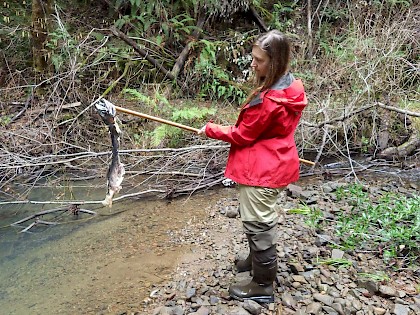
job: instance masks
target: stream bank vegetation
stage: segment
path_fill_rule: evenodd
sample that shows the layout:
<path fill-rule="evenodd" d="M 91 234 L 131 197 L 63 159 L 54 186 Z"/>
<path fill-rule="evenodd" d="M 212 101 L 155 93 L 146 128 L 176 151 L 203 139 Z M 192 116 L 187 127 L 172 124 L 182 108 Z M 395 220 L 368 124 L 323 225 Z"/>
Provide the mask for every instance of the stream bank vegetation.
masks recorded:
<path fill-rule="evenodd" d="M 360 183 L 351 183 L 338 188 L 334 194 L 337 206 L 333 217 L 325 218 L 324 213 L 315 206 L 305 206 L 287 211 L 287 213 L 307 216 L 306 224 L 315 230 L 321 231 L 333 225 L 334 233 L 339 239 L 339 245 L 333 242 L 330 246 L 346 251 L 370 252 L 383 260 L 384 264 L 398 269 L 404 267 L 420 264 L 419 256 L 420 228 L 420 196 L 415 194 L 404 195 L 400 193 L 381 191 L 377 188 L 366 186 Z M 319 264 L 329 264 L 341 267 L 347 266 L 349 261 L 340 259 L 319 260 Z"/>
<path fill-rule="evenodd" d="M 292 72 L 304 82 L 310 103 L 304 112 L 296 137 L 300 156 L 319 163 L 314 167 L 302 166 L 302 175 L 322 174 L 327 177 L 352 174 L 356 184 L 358 172 L 364 172 L 378 163 L 389 166 L 418 167 L 420 140 L 419 4 L 411 0 L 361 1 L 264 1 L 256 0 L 214 1 L 189 0 L 169 1 L 102 0 L 92 1 L 77 0 L 69 1 L 5 1 L 2 11 L 0 37 L 0 204 L 31 202 L 29 197 L 34 188 L 56 186 L 64 181 L 71 186 L 81 182 L 101 178 L 104 186 L 106 170 L 110 161 L 110 139 L 106 128 L 92 105 L 99 97 L 106 97 L 117 105 L 198 128 L 210 119 L 227 124 L 234 123 L 240 105 L 250 91 L 252 79 L 250 71 L 250 46 L 261 31 L 276 28 L 288 35 L 293 43 Z M 120 156 L 126 170 L 123 189 L 117 199 L 155 197 L 171 198 L 221 184 L 229 145 L 209 140 L 204 140 L 191 133 L 149 121 L 124 115 L 118 115 L 122 128 Z M 327 159 L 345 161 L 346 169 L 325 171 L 321 165 Z M 72 194 L 59 194 L 55 200 L 64 203 L 84 204 L 87 200 L 76 200 Z M 366 215 L 386 210 L 380 206 L 369 208 L 365 202 L 360 205 Z M 362 155 L 370 161 L 368 167 L 354 161 L 354 157 Z M 365 233 L 361 231 L 348 238 L 348 242 L 358 242 Z M 384 248 L 384 253 L 391 255 L 398 249 L 391 246 Z M 395 236 L 388 235 L 377 241 L 390 242 Z M 401 206 L 394 210 L 412 219 Z M 344 222 L 349 221 L 343 217 L 342 233 L 349 233 Z M 408 238 L 404 248 L 413 248 Z"/>

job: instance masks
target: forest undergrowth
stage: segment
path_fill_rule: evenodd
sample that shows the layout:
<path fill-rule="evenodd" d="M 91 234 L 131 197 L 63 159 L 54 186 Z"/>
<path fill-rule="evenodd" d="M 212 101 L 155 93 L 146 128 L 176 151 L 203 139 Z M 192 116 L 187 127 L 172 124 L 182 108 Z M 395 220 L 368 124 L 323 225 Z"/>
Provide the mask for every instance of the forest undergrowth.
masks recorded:
<path fill-rule="evenodd" d="M 41 46 L 46 64 L 44 70 L 34 66 L 35 28 L 31 23 L 34 17 L 34 7 L 25 2 L 4 3 L 0 35 L 0 190 L 4 199 L 24 199 L 30 188 L 16 195 L 10 188 L 12 183 L 25 181 L 37 186 L 47 177 L 61 179 L 63 174 L 72 179 L 93 178 L 106 173 L 110 152 L 109 132 L 91 105 L 103 96 L 117 105 L 198 128 L 210 119 L 220 123 L 230 124 L 235 121 L 239 107 L 249 92 L 252 81 L 250 70 L 250 47 L 257 35 L 267 29 L 277 28 L 289 36 L 293 44 L 292 73 L 303 80 L 309 100 L 296 135 L 300 156 L 319 162 L 326 158 L 350 160 L 353 155 L 364 155 L 410 166 L 419 154 L 420 113 L 419 64 L 419 5 L 411 1 L 285 1 L 198 1 L 81 1 L 50 1 L 50 14 L 45 17 L 47 36 Z M 164 196 L 210 186 L 220 182 L 228 145 L 201 139 L 195 135 L 176 128 L 125 115 L 117 115 L 123 130 L 120 153 L 130 175 L 127 180 L 145 176 L 144 186 L 152 182 Z"/>

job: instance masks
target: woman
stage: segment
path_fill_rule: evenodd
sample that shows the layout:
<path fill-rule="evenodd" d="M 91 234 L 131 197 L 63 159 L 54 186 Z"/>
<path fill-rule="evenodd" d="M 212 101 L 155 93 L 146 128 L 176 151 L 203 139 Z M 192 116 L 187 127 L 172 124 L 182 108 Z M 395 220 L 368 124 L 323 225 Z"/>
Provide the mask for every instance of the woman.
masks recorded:
<path fill-rule="evenodd" d="M 278 194 L 285 186 L 299 179 L 299 160 L 294 138 L 294 133 L 307 101 L 302 82 L 296 79 L 288 71 L 290 59 L 290 42 L 280 31 L 272 30 L 258 37 L 252 48 L 252 61 L 251 66 L 256 75 L 257 87 L 245 103 L 234 126 L 223 126 L 209 122 L 198 132 L 209 137 L 231 143 L 225 176 L 238 183 L 241 221 L 248 240 L 250 251 L 248 258 L 235 264 L 239 271 L 253 270 L 253 277 L 250 283 L 244 285 L 234 284 L 230 286 L 229 292 L 232 297 L 238 299 L 250 299 L 263 303 L 274 302 L 273 285 L 277 271 L 276 230 L 278 215 L 275 209 Z"/>

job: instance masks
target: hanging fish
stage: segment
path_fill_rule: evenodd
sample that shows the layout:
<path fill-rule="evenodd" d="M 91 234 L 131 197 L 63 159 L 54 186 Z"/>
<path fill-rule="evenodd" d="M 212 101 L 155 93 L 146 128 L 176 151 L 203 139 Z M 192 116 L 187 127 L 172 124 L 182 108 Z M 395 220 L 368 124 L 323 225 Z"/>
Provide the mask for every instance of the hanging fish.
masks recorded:
<path fill-rule="evenodd" d="M 120 191 L 122 182 L 124 177 L 125 171 L 124 167 L 120 160 L 118 153 L 119 147 L 119 142 L 121 131 L 115 119 L 116 113 L 115 106 L 111 103 L 104 99 L 102 99 L 95 103 L 96 109 L 103 120 L 108 126 L 111 138 L 112 148 L 112 156 L 111 163 L 108 169 L 107 176 L 107 193 L 105 199 L 101 202 L 105 205 L 112 207 L 112 200 L 114 195 Z"/>

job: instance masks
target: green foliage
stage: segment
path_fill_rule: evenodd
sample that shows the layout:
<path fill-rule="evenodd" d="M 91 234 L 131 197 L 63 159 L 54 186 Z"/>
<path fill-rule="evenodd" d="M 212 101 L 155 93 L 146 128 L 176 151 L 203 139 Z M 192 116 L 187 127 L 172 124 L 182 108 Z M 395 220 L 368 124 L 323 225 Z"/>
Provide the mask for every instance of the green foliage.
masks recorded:
<path fill-rule="evenodd" d="M 412 1 L 410 0 L 374 0 L 373 3 L 374 6 L 380 7 L 387 6 L 391 8 L 396 7 L 402 6 L 403 7 L 408 7 L 412 5 Z"/>
<path fill-rule="evenodd" d="M 7 126 L 11 121 L 11 117 L 8 115 L 4 115 L 6 116 L 1 116 L 0 119 L 0 126 Z"/>
<path fill-rule="evenodd" d="M 171 120 L 175 122 L 187 125 L 197 125 L 200 127 L 204 125 L 205 119 L 207 116 L 215 114 L 215 109 L 210 109 L 205 107 L 201 108 L 195 107 L 184 107 L 180 109 L 174 109 L 172 115 Z M 157 146 L 161 145 L 163 141 L 167 142 L 170 147 L 176 147 L 183 144 L 184 140 L 182 135 L 186 132 L 178 128 L 167 125 L 161 125 L 154 130 L 152 136 L 152 145 Z"/>
<path fill-rule="evenodd" d="M 200 55 L 195 65 L 194 70 L 195 73 L 199 74 L 199 82 L 201 82 L 199 96 L 202 97 L 206 97 L 212 99 L 219 99 L 228 100 L 232 102 L 241 103 L 246 98 L 247 94 L 239 85 L 230 78 L 229 72 L 225 70 L 218 64 L 217 55 L 222 50 L 226 50 L 226 42 L 213 42 L 203 39 L 196 45 L 201 45 L 202 47 Z M 235 61 L 242 66 L 246 64 L 245 57 L 238 57 Z"/>
<path fill-rule="evenodd" d="M 374 274 L 368 273 L 358 273 L 358 276 L 363 279 L 376 281 L 379 282 L 389 281 L 391 279 L 383 272 L 379 272 Z"/>
<path fill-rule="evenodd" d="M 376 201 L 373 200 L 361 185 L 354 184 L 344 188 L 340 188 L 337 192 L 337 200 L 345 198 L 352 207 L 350 211 L 344 211 L 340 216 L 337 223 L 337 232 L 342 238 L 343 245 L 348 248 L 353 248 L 361 246 L 365 248 L 378 248 L 383 254 L 384 261 L 403 255 L 414 259 L 419 256 L 418 245 L 420 241 L 420 196 L 415 196 L 410 198 L 391 193 L 385 194 Z"/>
<path fill-rule="evenodd" d="M 134 89 L 125 89 L 123 92 L 129 95 L 134 99 L 139 101 L 157 113 L 160 118 L 163 114 L 166 116 L 170 116 L 169 120 L 189 126 L 193 125 L 199 127 L 201 127 L 205 122 L 208 116 L 214 115 L 216 111 L 214 108 L 191 106 L 184 106 L 180 108 L 174 107 L 165 96 L 156 91 L 153 97 L 148 96 Z M 164 143 L 172 147 L 175 147 L 183 144 L 185 131 L 179 128 L 164 124 L 161 124 L 151 132 L 150 137 L 151 144 L 156 147 Z M 138 140 L 139 137 L 136 133 L 133 137 Z"/>
<path fill-rule="evenodd" d="M 62 25 L 60 27 L 49 33 L 49 40 L 46 45 L 51 52 L 51 61 L 54 67 L 55 71 L 60 71 L 64 65 L 68 65 L 69 60 L 69 56 L 76 57 L 80 55 L 80 51 L 77 40 L 69 34 L 68 30 Z"/>
<path fill-rule="evenodd" d="M 133 100 L 134 99 L 137 100 L 149 107 L 154 107 L 152 108 L 157 109 L 157 103 L 156 99 L 154 99 L 144 94 L 137 90 L 126 88 L 128 89 L 124 89 L 122 92 L 131 96 Z"/>
<path fill-rule="evenodd" d="M 338 258 L 332 259 L 334 258 L 328 258 L 330 259 L 317 260 L 317 264 L 321 264 L 330 265 L 340 269 L 340 268 L 344 268 L 352 266 L 352 261 L 346 259 Z"/>
<path fill-rule="evenodd" d="M 0 34 L 0 56 L 4 54 L 5 58 L 8 62 L 8 67 L 12 70 L 17 69 L 22 70 L 27 68 L 32 59 L 30 43 L 31 43 L 30 38 L 31 36 L 29 26 L 31 22 L 31 5 L 30 1 L 5 1 L 1 3 L 1 13 L 0 17 L 1 21 Z"/>
<path fill-rule="evenodd" d="M 295 214 L 304 215 L 308 217 L 308 219 L 304 223 L 310 227 L 315 228 L 319 227 L 320 223 L 323 219 L 323 215 L 321 210 L 314 208 L 312 208 L 307 205 L 302 205 L 300 208 L 290 209 L 286 212 L 289 214 Z"/>
<path fill-rule="evenodd" d="M 298 14 L 297 9 L 298 5 L 298 1 L 283 1 L 274 3 L 272 12 L 270 15 L 270 25 L 274 28 L 279 30 L 285 33 L 294 25 L 295 21 L 296 20 L 292 17 L 296 14 Z"/>
<path fill-rule="evenodd" d="M 195 29 L 195 19 L 190 16 L 188 12 L 177 13 L 178 6 L 169 0 L 159 1 L 121 0 L 117 1 L 117 9 L 121 7 L 129 5 L 131 10 L 129 14 L 123 15 L 115 21 L 115 26 L 120 29 L 127 26 L 133 29 L 134 33 L 139 36 L 148 37 L 158 45 L 161 46 L 169 39 L 173 41 L 181 41 Z"/>

